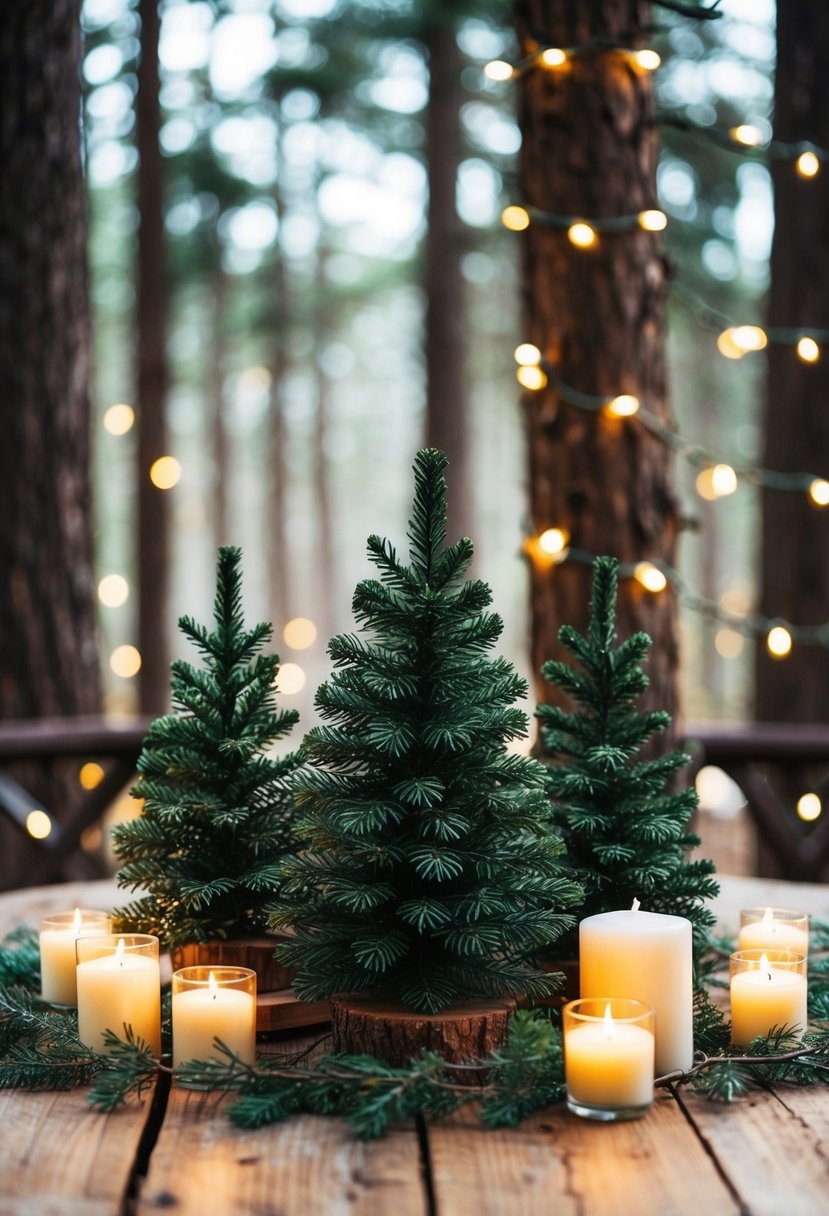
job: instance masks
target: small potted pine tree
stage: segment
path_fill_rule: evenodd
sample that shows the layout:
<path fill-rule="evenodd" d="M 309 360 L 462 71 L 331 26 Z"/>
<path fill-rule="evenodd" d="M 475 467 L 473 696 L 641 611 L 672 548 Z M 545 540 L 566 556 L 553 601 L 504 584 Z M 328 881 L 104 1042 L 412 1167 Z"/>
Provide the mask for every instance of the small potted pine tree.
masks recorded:
<path fill-rule="evenodd" d="M 292 982 L 289 972 L 274 957 L 275 939 L 268 931 L 266 904 L 272 898 L 280 860 L 296 846 L 290 779 L 300 763 L 299 751 L 276 759 L 266 753 L 274 741 L 287 735 L 298 719 L 297 711 L 277 709 L 275 683 L 279 666 L 278 655 L 260 653 L 272 634 L 269 623 L 246 628 L 242 611 L 241 552 L 235 547 L 220 548 L 212 630 L 184 616 L 178 626 L 203 657 L 203 667 L 176 660 L 172 665 L 172 711 L 153 720 L 138 763 L 139 779 L 131 794 L 144 802 L 140 816 L 113 829 L 114 849 L 122 865 L 116 878 L 120 887 L 142 890 L 140 897 L 115 912 L 119 927 L 157 935 L 171 950 L 175 967 L 202 962 L 231 963 L 256 969 L 261 992 L 284 988 Z"/>
<path fill-rule="evenodd" d="M 574 922 L 570 912 L 582 895 L 562 861 L 562 844 L 552 828 L 543 767 L 531 758 L 507 752 L 507 743 L 526 733 L 527 716 L 513 704 L 527 686 L 506 660 L 486 656 L 503 629 L 485 582 L 463 579 L 474 551 L 468 538 L 446 545 L 446 457 L 434 449 L 416 456 L 414 504 L 408 533 L 410 561 L 404 562 L 386 539 L 370 536 L 367 550 L 379 577 L 358 583 L 352 605 L 361 633 L 335 636 L 328 647 L 335 669 L 315 698 L 323 724 L 310 730 L 305 743 L 310 764 L 295 781 L 302 850 L 283 863 L 270 923 L 293 934 L 278 953 L 297 972 L 293 990 L 305 1001 L 330 997 L 336 1048 L 373 1054 L 398 1064 L 427 1046 L 458 1060 L 484 1053 L 502 1040 L 516 993 L 539 997 L 555 992 L 561 977 L 536 971 L 531 960 Z"/>

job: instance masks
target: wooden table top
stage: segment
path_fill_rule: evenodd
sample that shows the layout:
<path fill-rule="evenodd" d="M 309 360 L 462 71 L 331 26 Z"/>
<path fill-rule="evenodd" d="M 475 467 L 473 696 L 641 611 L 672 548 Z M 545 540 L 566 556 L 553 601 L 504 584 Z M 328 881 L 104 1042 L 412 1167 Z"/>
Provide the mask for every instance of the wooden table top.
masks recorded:
<path fill-rule="evenodd" d="M 362 1143 L 338 1120 L 306 1116 L 254 1132 L 239 1132 L 223 1118 L 216 1095 L 192 1093 L 173 1088 L 166 1103 L 151 1097 L 108 1115 L 91 1112 L 83 1091 L 47 1092 L 0 1091 L 0 1216 L 145 1216 L 168 1209 L 180 1216 L 480 1216 L 825 1216 L 829 1207 L 829 1089 L 781 1087 L 721 1107 L 684 1091 L 676 1098 L 662 1092 L 645 1119 L 609 1126 L 578 1119 L 559 1107 L 537 1115 L 514 1130 L 486 1131 L 468 1109 L 435 1126 L 403 1126 L 378 1142 Z M 829 887 L 725 877 L 716 909 L 723 929 L 735 930 L 740 907 L 771 903 L 829 917 Z M 94 883 L 11 892 L 0 896 L 0 934 L 23 922 L 36 926 L 42 913 L 74 905 L 109 908 L 114 898 L 111 883 Z"/>

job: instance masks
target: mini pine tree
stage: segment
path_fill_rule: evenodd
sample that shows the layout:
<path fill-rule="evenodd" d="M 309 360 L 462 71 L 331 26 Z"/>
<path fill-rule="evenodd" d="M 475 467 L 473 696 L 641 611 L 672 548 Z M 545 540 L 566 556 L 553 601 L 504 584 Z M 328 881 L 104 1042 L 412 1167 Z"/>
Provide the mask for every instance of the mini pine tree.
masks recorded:
<path fill-rule="evenodd" d="M 137 931 L 156 934 L 169 946 L 261 933 L 268 926 L 265 906 L 277 881 L 277 862 L 295 846 L 292 800 L 288 779 L 300 762 L 299 752 L 277 759 L 263 754 L 272 742 L 288 733 L 298 719 L 296 711 L 277 711 L 274 684 L 279 665 L 278 655 L 259 653 L 271 635 L 271 626 L 263 623 L 247 630 L 241 608 L 241 552 L 228 546 L 219 550 L 213 631 L 184 616 L 178 627 L 205 658 L 201 670 L 182 660 L 172 663 L 172 711 L 153 721 L 138 763 L 139 779 L 131 794 L 144 800 L 142 815 L 113 829 L 115 851 L 123 865 L 117 876 L 118 886 L 144 889 L 147 893 L 117 912 L 119 923 Z"/>
<path fill-rule="evenodd" d="M 657 732 L 665 730 L 672 719 L 665 711 L 638 712 L 634 702 L 649 683 L 641 665 L 652 640 L 641 631 L 615 647 L 618 562 L 611 557 L 596 558 L 587 636 L 566 625 L 559 630 L 559 640 L 580 666 L 580 671 L 565 662 L 547 661 L 541 674 L 576 703 L 573 713 L 549 704 L 538 708 L 544 759 L 549 760 L 547 787 L 553 801 L 553 815 L 585 893 L 582 916 L 628 907 L 636 897 L 646 910 L 685 916 L 692 922 L 696 947 L 702 947 L 715 918 L 704 902 L 718 893 L 711 860 L 686 861 L 686 853 L 701 842 L 686 827 L 698 801 L 693 787 L 670 793 L 669 786 L 675 774 L 691 759 L 677 750 L 653 759 L 636 758 L 640 748 Z"/>
<path fill-rule="evenodd" d="M 294 935 L 278 954 L 299 971 L 294 990 L 307 1001 L 347 991 L 373 991 L 422 1012 L 438 1013 L 457 999 L 479 994 L 502 996 L 521 991 L 539 995 L 556 989 L 560 977 L 536 973 L 527 961 L 574 923 L 563 910 L 576 904 L 581 893 L 561 864 L 562 843 L 551 831 L 543 767 L 530 758 L 506 753 L 506 741 L 526 734 L 527 716 L 512 705 L 527 687 L 507 661 L 484 657 L 502 632 L 501 618 L 485 610 L 492 600 L 489 587 L 479 580 L 461 581 L 474 553 L 468 538 L 446 546 L 446 457 L 434 449 L 416 456 L 414 507 L 409 529 L 410 563 L 404 565 L 388 540 L 370 536 L 367 551 L 380 576 L 357 584 L 352 608 L 363 635 L 338 635 L 328 646 L 336 670 L 317 692 L 316 705 L 327 724 L 312 729 L 305 741 L 311 765 L 295 782 L 304 852 L 282 865 L 280 894 L 270 923 L 292 927 Z"/>

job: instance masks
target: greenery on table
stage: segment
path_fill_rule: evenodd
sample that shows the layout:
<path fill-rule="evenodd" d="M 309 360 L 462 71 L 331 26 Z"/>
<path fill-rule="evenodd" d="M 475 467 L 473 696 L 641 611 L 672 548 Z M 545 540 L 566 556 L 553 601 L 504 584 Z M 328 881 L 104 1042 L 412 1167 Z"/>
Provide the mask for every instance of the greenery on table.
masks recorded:
<path fill-rule="evenodd" d="M 568 625 L 561 626 L 558 639 L 576 662 L 547 661 L 541 673 L 576 706 L 573 710 L 542 703 L 537 712 L 541 725 L 542 758 L 547 762 L 547 789 L 553 801 L 553 818 L 566 843 L 568 854 L 585 895 L 580 917 L 631 906 L 635 897 L 647 911 L 684 916 L 692 922 L 697 955 L 704 948 L 715 920 L 707 902 L 718 892 L 713 861 L 687 859 L 687 853 L 701 841 L 687 829 L 689 819 L 698 804 L 695 789 L 671 790 L 673 779 L 691 758 L 678 751 L 643 760 L 639 753 L 647 742 L 670 725 L 671 716 L 663 711 L 639 711 L 634 703 L 649 683 L 641 665 L 652 642 L 643 631 L 616 645 L 617 560 L 606 556 L 595 559 L 588 631 L 584 636 Z"/>
<path fill-rule="evenodd" d="M 279 667 L 278 655 L 259 653 L 272 635 L 269 623 L 246 628 L 242 612 L 241 553 L 234 547 L 219 549 L 213 630 L 182 616 L 178 626 L 205 659 L 201 670 L 183 660 L 172 663 L 172 712 L 154 719 L 138 763 L 139 777 L 132 796 L 145 800 L 141 817 L 113 828 L 115 852 L 123 864 L 117 878 L 119 885 L 148 892 L 115 913 L 116 928 L 155 934 L 169 946 L 261 933 L 267 926 L 266 906 L 278 882 L 277 863 L 296 846 L 290 778 L 300 763 L 300 752 L 278 759 L 264 754 L 274 741 L 286 735 L 297 721 L 297 711 L 276 709 L 275 682 Z"/>
<path fill-rule="evenodd" d="M 582 897 L 562 856 L 562 842 L 552 827 L 543 767 L 533 759 L 507 752 L 507 742 L 526 734 L 527 716 L 514 705 L 527 686 L 506 659 L 486 657 L 502 632 L 501 618 L 488 610 L 492 594 L 486 582 L 463 579 L 474 554 L 470 539 L 446 544 L 446 456 L 430 448 L 416 455 L 414 503 L 408 531 L 409 562 L 402 561 L 389 541 L 373 535 L 367 551 L 380 576 L 357 584 L 352 606 L 362 634 L 335 635 L 328 648 L 336 670 L 317 692 L 316 703 L 325 724 L 310 730 L 306 742 L 311 767 L 295 778 L 302 852 L 282 863 L 270 924 L 293 934 L 277 953 L 297 974 L 293 990 L 309 1002 L 340 992 L 371 990 L 430 1014 L 475 994 L 546 996 L 558 988 L 561 976 L 535 970 L 531 961 L 575 922 L 569 911 Z"/>

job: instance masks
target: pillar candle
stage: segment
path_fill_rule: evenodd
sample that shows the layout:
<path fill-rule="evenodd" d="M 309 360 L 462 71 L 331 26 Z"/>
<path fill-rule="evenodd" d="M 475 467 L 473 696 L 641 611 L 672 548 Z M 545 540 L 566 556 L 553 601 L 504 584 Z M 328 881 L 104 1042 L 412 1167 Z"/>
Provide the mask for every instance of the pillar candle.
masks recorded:
<path fill-rule="evenodd" d="M 154 1055 L 160 1054 L 160 970 L 158 956 L 158 939 L 149 935 L 132 934 L 121 937 L 79 939 L 77 944 L 78 1036 L 82 1043 L 98 1052 L 107 1052 L 103 1038 L 104 1030 L 111 1030 L 120 1038 L 125 1037 L 125 1027 L 130 1025 L 135 1039 L 146 1041 Z"/>
<path fill-rule="evenodd" d="M 805 956 L 784 952 L 766 954 L 756 950 L 735 952 L 731 959 L 730 995 L 732 1022 L 732 1044 L 746 1048 L 755 1037 L 768 1035 L 775 1027 L 798 1027 L 801 1034 L 807 1027 L 807 985 Z"/>
<path fill-rule="evenodd" d="M 214 1039 L 218 1038 L 247 1064 L 254 1064 L 256 1023 L 255 972 L 243 968 L 192 966 L 174 972 L 172 990 L 173 1067 L 178 1068 L 188 1060 L 228 1059 L 215 1046 Z"/>
<path fill-rule="evenodd" d="M 580 992 L 582 997 L 610 996 L 637 999 L 655 1011 L 655 1072 L 659 1076 L 679 1070 L 688 1072 L 693 1062 L 693 982 L 692 925 L 686 918 L 639 910 L 638 900 L 632 909 L 602 913 L 583 919 L 580 925 Z"/>
<path fill-rule="evenodd" d="M 75 941 L 81 936 L 100 935 L 108 932 L 110 923 L 108 913 L 76 908 L 73 912 L 69 911 L 50 915 L 43 919 L 39 937 L 40 951 L 42 996 L 44 1001 L 69 1006 L 77 1006 Z"/>
<path fill-rule="evenodd" d="M 744 909 L 741 913 L 741 923 L 738 946 L 740 951 L 751 949 L 772 950 L 788 949 L 808 956 L 808 915 L 786 909 L 768 907 L 764 909 L 758 908 Z"/>

